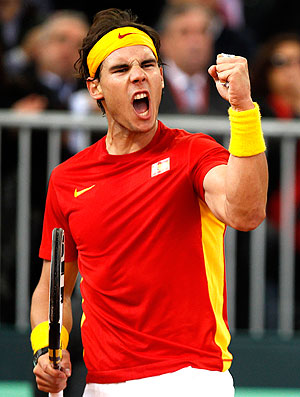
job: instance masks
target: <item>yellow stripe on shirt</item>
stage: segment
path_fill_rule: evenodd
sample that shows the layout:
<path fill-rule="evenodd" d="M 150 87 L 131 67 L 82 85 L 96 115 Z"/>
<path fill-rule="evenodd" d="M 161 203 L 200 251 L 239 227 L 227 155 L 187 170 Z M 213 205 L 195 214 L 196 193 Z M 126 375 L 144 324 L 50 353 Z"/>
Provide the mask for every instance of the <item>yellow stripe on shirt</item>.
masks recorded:
<path fill-rule="evenodd" d="M 228 351 L 228 347 L 231 338 L 228 328 L 223 316 L 224 303 L 225 270 L 224 243 L 225 224 L 218 220 L 203 201 L 199 199 L 202 229 L 202 240 L 204 257 L 209 294 L 210 299 L 216 322 L 215 342 L 222 352 L 223 368 L 223 372 L 230 368 L 232 359 L 232 354 Z"/>

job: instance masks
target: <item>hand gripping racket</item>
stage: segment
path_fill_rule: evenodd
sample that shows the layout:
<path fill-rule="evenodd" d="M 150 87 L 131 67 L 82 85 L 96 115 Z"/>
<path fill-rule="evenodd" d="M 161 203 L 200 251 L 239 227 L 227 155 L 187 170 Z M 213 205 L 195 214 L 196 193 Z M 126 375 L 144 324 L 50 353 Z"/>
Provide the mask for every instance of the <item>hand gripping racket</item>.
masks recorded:
<path fill-rule="evenodd" d="M 52 234 L 52 247 L 50 279 L 49 308 L 49 359 L 53 368 L 60 369 L 61 360 L 62 356 L 61 339 L 62 318 L 63 304 L 64 280 L 64 230 L 59 228 L 54 228 Z M 63 390 L 58 393 L 49 393 L 49 397 L 63 397 Z"/>

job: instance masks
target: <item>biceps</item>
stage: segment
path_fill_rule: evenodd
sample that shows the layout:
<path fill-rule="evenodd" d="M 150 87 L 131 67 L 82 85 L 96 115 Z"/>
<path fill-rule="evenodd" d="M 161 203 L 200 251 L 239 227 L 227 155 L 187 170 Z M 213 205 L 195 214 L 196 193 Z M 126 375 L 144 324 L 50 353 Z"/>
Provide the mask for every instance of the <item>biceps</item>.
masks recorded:
<path fill-rule="evenodd" d="M 203 182 L 204 194 L 205 201 L 208 206 L 214 215 L 222 222 L 226 223 L 225 202 L 226 197 L 225 190 L 225 181 L 226 175 L 227 165 L 221 165 L 211 169 L 206 175 Z"/>

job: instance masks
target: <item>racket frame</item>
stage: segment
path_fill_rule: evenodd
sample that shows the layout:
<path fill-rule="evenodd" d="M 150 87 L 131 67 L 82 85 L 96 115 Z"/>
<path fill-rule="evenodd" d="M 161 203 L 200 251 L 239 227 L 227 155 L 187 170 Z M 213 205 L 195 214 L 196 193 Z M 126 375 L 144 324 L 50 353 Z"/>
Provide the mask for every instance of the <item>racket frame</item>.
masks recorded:
<path fill-rule="evenodd" d="M 51 262 L 50 277 L 49 300 L 49 359 L 53 368 L 60 369 L 60 364 L 62 356 L 61 341 L 62 317 L 63 310 L 64 278 L 64 230 L 60 228 L 54 228 L 52 232 L 52 247 Z"/>

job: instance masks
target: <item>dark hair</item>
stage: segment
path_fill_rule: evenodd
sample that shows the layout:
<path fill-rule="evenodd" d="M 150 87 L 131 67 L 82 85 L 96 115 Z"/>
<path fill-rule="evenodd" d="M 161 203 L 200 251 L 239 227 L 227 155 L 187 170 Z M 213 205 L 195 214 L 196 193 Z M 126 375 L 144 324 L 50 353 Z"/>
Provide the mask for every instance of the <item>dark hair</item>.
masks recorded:
<path fill-rule="evenodd" d="M 263 97 L 267 96 L 270 92 L 269 84 L 268 79 L 268 75 L 270 70 L 273 66 L 272 61 L 272 57 L 277 47 L 283 43 L 292 41 L 293 42 L 298 42 L 300 46 L 300 37 L 297 33 L 289 32 L 281 33 L 274 36 L 270 39 L 263 43 L 259 49 L 253 61 L 250 66 L 250 73 L 252 89 L 253 93 L 259 97 Z"/>
<path fill-rule="evenodd" d="M 160 38 L 158 33 L 152 28 L 146 25 L 137 22 L 139 18 L 130 11 L 132 10 L 122 10 L 115 8 L 111 8 L 98 12 L 95 16 L 92 24 L 85 38 L 84 38 L 82 46 L 79 50 L 80 58 L 75 62 L 75 67 L 78 73 L 78 77 L 82 79 L 87 79 L 89 76 L 89 72 L 87 64 L 87 58 L 89 53 L 92 48 L 99 40 L 102 37 L 110 31 L 121 27 L 132 26 L 141 30 L 150 36 L 153 41 L 155 47 L 158 55 L 158 62 L 160 66 L 162 63 L 159 53 L 160 45 Z M 95 78 L 99 78 L 100 74 L 101 64 L 96 73 Z"/>

